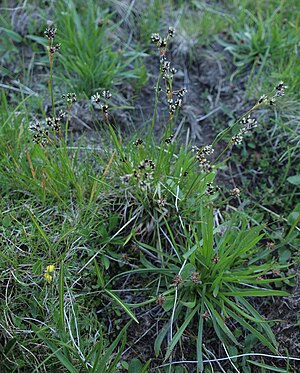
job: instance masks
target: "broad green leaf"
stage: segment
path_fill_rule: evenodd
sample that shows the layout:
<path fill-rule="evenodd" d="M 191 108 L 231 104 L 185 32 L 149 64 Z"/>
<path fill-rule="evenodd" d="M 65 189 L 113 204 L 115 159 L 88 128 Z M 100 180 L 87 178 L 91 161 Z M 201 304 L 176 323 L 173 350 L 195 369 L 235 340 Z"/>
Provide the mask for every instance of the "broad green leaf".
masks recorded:
<path fill-rule="evenodd" d="M 298 175 L 291 176 L 287 178 L 287 181 L 292 184 L 297 186 L 300 187 L 300 174 L 296 174 Z"/>
<path fill-rule="evenodd" d="M 136 358 L 135 358 L 130 362 L 128 370 L 128 373 L 140 373 L 142 370 L 142 366 L 143 366 L 140 360 Z"/>
<path fill-rule="evenodd" d="M 174 304 L 174 296 L 167 296 L 166 295 L 165 300 L 162 306 L 165 312 L 167 312 L 173 308 Z"/>
<path fill-rule="evenodd" d="M 11 219 L 7 214 L 2 220 L 2 226 L 6 228 L 8 228 L 11 224 L 12 223 Z"/>
<path fill-rule="evenodd" d="M 193 300 L 195 301 L 185 302 L 181 301 L 181 304 L 190 309 L 193 309 L 195 307 L 196 303 L 196 299 Z"/>
<path fill-rule="evenodd" d="M 199 246 L 195 245 L 190 249 L 183 255 L 184 259 L 188 259 L 190 255 L 191 256 L 198 248 L 198 247 Z"/>

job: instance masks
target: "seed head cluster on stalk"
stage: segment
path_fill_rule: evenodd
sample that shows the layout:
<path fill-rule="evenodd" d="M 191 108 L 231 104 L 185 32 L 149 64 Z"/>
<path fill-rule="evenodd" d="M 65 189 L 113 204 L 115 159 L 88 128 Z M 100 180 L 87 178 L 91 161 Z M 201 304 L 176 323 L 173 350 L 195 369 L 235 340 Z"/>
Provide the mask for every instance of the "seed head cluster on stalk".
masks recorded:
<path fill-rule="evenodd" d="M 243 126 L 237 134 L 238 135 L 233 136 L 231 140 L 231 144 L 236 144 L 234 145 L 241 144 L 243 140 L 243 136 L 256 127 L 257 127 L 257 120 L 252 118 L 251 118 L 250 114 L 246 117 L 242 118 L 242 119 L 240 122 Z"/>
<path fill-rule="evenodd" d="M 242 128 L 234 135 L 231 138 L 227 145 L 224 149 L 217 157 L 214 161 L 215 164 L 229 148 L 234 145 L 238 145 L 242 143 L 245 134 L 246 134 L 253 130 L 257 125 L 257 120 L 251 117 L 252 112 L 259 108 L 262 105 L 268 105 L 273 106 L 276 102 L 276 98 L 284 96 L 287 86 L 281 80 L 274 88 L 273 92 L 269 95 L 263 94 L 258 100 L 253 107 L 252 107 L 241 117 L 230 127 L 226 129 L 216 136 L 215 140 L 213 141 L 213 145 L 214 145 L 223 139 L 225 135 L 234 129 L 238 126 L 242 125 Z"/>
<path fill-rule="evenodd" d="M 212 147 L 212 145 L 208 145 L 201 148 L 196 147 L 198 146 L 193 146 L 193 150 L 196 154 L 196 156 L 195 157 L 198 162 L 200 166 L 200 167 L 203 171 L 208 173 L 212 171 L 212 168 L 211 163 L 207 158 L 206 156 L 209 155 L 213 154 L 214 150 Z"/>
<path fill-rule="evenodd" d="M 160 75 L 157 84 L 155 88 L 158 93 L 162 91 L 165 93 L 169 109 L 169 113 L 170 121 L 174 115 L 182 105 L 183 99 L 184 96 L 187 92 L 186 88 L 182 88 L 177 91 L 173 91 L 173 82 L 174 76 L 178 71 L 172 66 L 170 61 L 167 59 L 166 54 L 168 46 L 169 39 L 174 37 L 175 33 L 175 29 L 173 27 L 169 27 L 168 34 L 166 38 L 162 38 L 158 33 L 153 33 L 151 36 L 151 42 L 155 43 L 160 52 Z M 160 83 L 161 77 L 164 82 L 164 90 L 161 88 Z"/>
<path fill-rule="evenodd" d="M 269 96 L 265 94 L 261 96 L 255 105 L 248 112 L 249 114 L 244 115 L 238 123 L 243 125 L 243 126 L 236 135 L 232 137 L 230 145 L 234 145 L 241 144 L 243 140 L 243 136 L 247 133 L 254 129 L 257 125 L 257 120 L 251 117 L 251 112 L 258 108 L 263 104 L 268 104 L 271 106 L 275 105 L 276 99 L 277 97 L 281 97 L 285 95 L 285 90 L 287 87 L 281 80 L 274 88 L 275 94 Z"/>
<path fill-rule="evenodd" d="M 47 27 L 44 33 L 48 40 L 49 64 L 50 68 L 49 85 L 49 89 L 51 98 L 52 108 L 52 115 L 47 116 L 43 122 L 37 121 L 31 124 L 30 129 L 33 133 L 33 142 L 34 142 L 44 147 L 48 143 L 55 143 L 56 137 L 57 136 L 61 138 L 62 137 L 61 128 L 62 123 L 66 116 L 68 117 L 66 124 L 66 136 L 67 134 L 67 129 L 69 118 L 70 111 L 72 104 L 76 102 L 77 98 L 75 92 L 63 94 L 61 97 L 66 102 L 67 106 L 67 110 L 68 114 L 60 109 L 56 114 L 55 106 L 53 88 L 53 57 L 54 53 L 60 49 L 60 44 L 54 44 L 54 40 L 56 36 L 57 29 L 52 26 L 51 27 Z"/>
<path fill-rule="evenodd" d="M 109 107 L 107 102 L 110 100 L 111 96 L 112 96 L 109 90 L 104 90 L 101 95 L 97 92 L 91 98 L 92 103 L 96 104 L 102 111 L 104 115 L 106 123 L 108 123 L 108 111 Z"/>

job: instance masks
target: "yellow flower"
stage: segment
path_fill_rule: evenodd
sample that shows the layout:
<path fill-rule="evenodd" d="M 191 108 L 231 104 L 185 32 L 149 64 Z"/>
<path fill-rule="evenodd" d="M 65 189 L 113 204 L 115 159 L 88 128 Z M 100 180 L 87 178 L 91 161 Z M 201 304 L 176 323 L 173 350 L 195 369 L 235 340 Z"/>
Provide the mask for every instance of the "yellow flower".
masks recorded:
<path fill-rule="evenodd" d="M 53 265 L 48 265 L 46 268 L 46 272 L 49 273 L 50 273 L 54 272 L 55 268 L 55 266 Z"/>
<path fill-rule="evenodd" d="M 46 272 L 44 275 L 45 280 L 49 283 L 51 283 L 52 280 L 52 276 L 48 273 Z"/>

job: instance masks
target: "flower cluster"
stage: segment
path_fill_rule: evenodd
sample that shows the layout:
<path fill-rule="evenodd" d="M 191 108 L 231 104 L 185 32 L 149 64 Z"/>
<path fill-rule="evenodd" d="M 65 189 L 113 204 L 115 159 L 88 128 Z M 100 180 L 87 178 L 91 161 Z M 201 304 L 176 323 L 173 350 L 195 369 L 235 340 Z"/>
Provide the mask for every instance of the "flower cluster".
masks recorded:
<path fill-rule="evenodd" d="M 138 146 L 143 144 L 143 140 L 140 138 L 139 138 L 133 142 L 133 145 L 137 147 L 138 147 Z"/>
<path fill-rule="evenodd" d="M 57 30 L 57 28 L 55 28 L 51 26 L 52 27 L 47 27 L 45 31 L 44 30 L 44 34 L 49 40 L 53 40 L 55 38 Z"/>
<path fill-rule="evenodd" d="M 264 95 L 261 96 L 258 101 L 258 104 L 267 103 L 268 99 L 268 96 L 264 94 Z"/>
<path fill-rule="evenodd" d="M 108 109 L 109 108 L 106 101 L 110 99 L 111 98 L 111 94 L 109 90 L 104 90 L 101 95 L 97 92 L 96 94 L 91 97 L 92 102 L 98 105 L 99 105 L 105 116 L 107 119 Z M 106 100 L 105 101 L 105 103 L 102 103 L 102 99 Z"/>
<path fill-rule="evenodd" d="M 269 104 L 270 106 L 274 105 L 276 101 L 275 97 L 273 97 L 269 98 L 268 96 L 264 94 L 264 95 L 261 96 L 257 102 L 257 105 L 265 104 Z"/>
<path fill-rule="evenodd" d="M 168 98 L 169 110 L 170 115 L 173 115 L 176 111 L 176 110 L 182 106 L 182 100 L 187 91 L 186 88 L 181 88 L 180 90 L 172 92 L 172 95 L 176 95 L 178 97 L 174 100 L 173 98 L 169 99 Z M 171 95 L 170 94 L 170 90 L 167 89 L 167 96 Z"/>
<path fill-rule="evenodd" d="M 167 47 L 167 38 L 163 38 L 157 33 L 153 33 L 151 36 L 151 41 L 156 44 L 157 48 L 159 48 L 160 52 L 160 55 L 163 56 L 165 55 Z"/>
<path fill-rule="evenodd" d="M 176 112 L 177 109 L 181 107 L 182 103 L 182 99 L 178 99 L 174 100 L 173 98 L 169 99 L 168 98 L 169 114 L 172 115 Z"/>
<path fill-rule="evenodd" d="M 262 95 L 257 102 L 257 105 L 263 104 L 268 104 L 272 106 L 275 105 L 276 99 L 276 97 L 280 97 L 284 96 L 285 92 L 285 90 L 287 87 L 282 80 L 274 87 L 275 95 L 271 97 L 269 97 L 266 95 Z"/>
<path fill-rule="evenodd" d="M 165 139 L 165 144 L 169 145 L 170 144 L 173 142 L 174 136 L 175 135 L 170 135 L 169 137 Z"/>
<path fill-rule="evenodd" d="M 44 277 L 47 282 L 47 283 L 51 283 L 51 282 L 53 278 L 53 276 L 52 275 L 55 269 L 55 266 L 53 265 L 48 265 L 46 268 L 46 270 L 44 274 Z"/>
<path fill-rule="evenodd" d="M 176 94 L 178 98 L 181 98 L 182 99 L 187 92 L 187 89 L 186 88 L 182 88 L 177 91 L 174 91 L 173 94 Z"/>
<path fill-rule="evenodd" d="M 164 48 L 167 46 L 167 42 L 169 38 L 173 38 L 175 34 L 175 28 L 170 26 L 168 30 L 168 33 L 167 38 L 163 38 L 157 33 L 152 33 L 151 36 L 151 41 L 156 44 L 158 48 Z"/>
<path fill-rule="evenodd" d="M 209 145 L 202 148 L 199 148 L 195 146 L 192 148 L 193 150 L 196 154 L 195 158 L 197 159 L 199 163 L 201 168 L 203 171 L 208 173 L 212 171 L 212 167 L 209 160 L 205 157 L 208 155 L 211 155 L 214 151 L 214 150 L 211 145 Z"/>
<path fill-rule="evenodd" d="M 51 26 L 52 27 L 47 27 L 45 31 L 44 30 L 44 35 L 48 38 L 49 42 L 49 46 L 48 47 L 51 60 L 52 60 L 53 55 L 57 52 L 58 52 L 62 44 L 58 43 L 54 45 L 53 42 L 56 35 L 57 29 Z"/>
<path fill-rule="evenodd" d="M 52 55 L 58 51 L 59 51 L 60 47 L 61 47 L 61 43 L 57 43 L 56 45 L 52 46 L 49 47 L 49 51 L 51 55 Z"/>
<path fill-rule="evenodd" d="M 96 94 L 91 97 L 92 102 L 98 105 L 101 103 L 101 95 L 97 92 Z"/>
<path fill-rule="evenodd" d="M 239 188 L 233 188 L 230 194 L 231 194 L 232 197 L 237 198 L 239 197 L 241 192 Z"/>
<path fill-rule="evenodd" d="M 192 272 L 191 277 L 190 275 L 190 280 L 194 283 L 198 283 L 202 282 L 200 280 L 200 274 L 197 272 Z"/>
<path fill-rule="evenodd" d="M 159 198 L 157 201 L 158 206 L 162 208 L 166 206 L 167 202 L 165 198 Z"/>
<path fill-rule="evenodd" d="M 284 85 L 283 81 L 280 81 L 276 87 L 274 88 L 276 93 L 276 96 L 281 97 L 279 96 L 284 96 L 285 92 L 285 90 L 287 87 L 288 86 Z"/>
<path fill-rule="evenodd" d="M 168 32 L 168 36 L 171 38 L 173 38 L 175 34 L 175 28 L 171 26 L 169 26 Z"/>
<path fill-rule="evenodd" d="M 176 101 L 174 100 L 173 99 L 172 87 L 174 74 L 177 72 L 175 68 L 171 66 L 170 61 L 167 61 L 167 60 L 164 54 L 160 59 L 160 69 L 165 85 L 165 91 L 168 101 L 170 112 L 171 113 L 175 111 L 177 107 L 181 107 L 182 97 L 178 97 Z"/>
<path fill-rule="evenodd" d="M 177 287 L 179 285 L 183 282 L 183 279 L 181 275 L 179 274 L 175 276 L 172 284 L 170 285 L 173 286 Z"/>
<path fill-rule="evenodd" d="M 266 245 L 267 248 L 273 250 L 275 247 L 276 246 L 274 242 L 267 242 Z"/>
<path fill-rule="evenodd" d="M 207 186 L 206 193 L 209 195 L 213 195 L 216 189 L 213 184 L 212 182 L 208 183 L 207 182 Z"/>
<path fill-rule="evenodd" d="M 220 259 L 218 255 L 216 255 L 213 260 L 213 264 L 217 264 L 219 262 L 219 258 Z"/>
<path fill-rule="evenodd" d="M 176 74 L 177 70 L 171 64 L 166 57 L 167 46 L 169 38 L 173 38 L 175 34 L 175 30 L 173 27 L 169 27 L 168 34 L 166 38 L 162 38 L 158 33 L 152 33 L 151 38 L 152 42 L 156 43 L 157 46 L 160 50 L 160 69 L 161 75 L 165 85 L 165 92 L 169 108 L 169 114 L 171 119 L 179 107 L 180 108 L 182 105 L 182 101 L 183 97 L 187 91 L 186 88 L 182 88 L 174 93 L 172 88 L 174 75 Z M 159 84 L 155 87 L 156 92 L 160 92 L 162 90 Z"/>
<path fill-rule="evenodd" d="M 41 125 L 41 123 L 37 121 L 38 122 L 36 122 L 30 126 L 30 131 L 34 132 L 32 140 L 33 142 L 42 146 L 44 146 L 48 143 L 50 139 L 49 135 L 49 131 L 45 126 L 45 125 Z M 61 128 L 61 123 L 64 118 L 65 118 L 66 114 L 66 113 L 61 110 L 60 110 L 57 116 L 50 116 L 46 118 L 45 122 L 47 126 L 51 128 L 55 132 L 59 133 Z"/>
<path fill-rule="evenodd" d="M 152 178 L 154 169 L 155 169 L 155 163 L 151 160 L 145 159 L 144 161 L 140 162 L 140 163 L 137 168 L 133 169 L 133 173 L 125 175 L 121 178 L 123 182 L 127 183 L 132 178 L 136 179 L 138 182 L 139 187 L 143 188 L 141 189 L 146 189 L 150 187 L 149 180 L 153 179 Z"/>
<path fill-rule="evenodd" d="M 56 132 L 59 132 L 61 128 L 61 121 L 65 118 L 66 114 L 66 113 L 61 110 L 60 110 L 57 116 L 53 117 L 51 116 L 46 118 L 46 123 L 50 128 Z"/>
<path fill-rule="evenodd" d="M 170 116 L 174 114 L 178 108 L 180 108 L 182 104 L 182 100 L 187 91 L 186 88 L 182 88 L 177 91 L 172 92 L 172 86 L 174 75 L 177 71 L 173 66 L 172 68 L 169 60 L 168 62 L 166 58 L 167 57 L 163 56 L 160 59 L 160 70 L 162 74 L 162 77 L 165 83 L 166 91 L 165 91 L 167 98 L 169 109 Z M 160 91 L 161 89 L 159 86 L 158 90 Z M 176 95 L 176 98 L 172 97 Z"/>
<path fill-rule="evenodd" d="M 251 118 L 250 113 L 247 117 L 241 118 L 243 119 L 239 122 L 245 127 L 243 128 L 246 132 L 251 130 L 257 127 L 257 120 L 253 118 Z"/>
<path fill-rule="evenodd" d="M 69 106 L 77 101 L 77 98 L 76 93 L 72 92 L 72 93 L 70 92 L 66 94 L 62 94 L 62 96 L 61 96 L 64 101 L 65 99 L 68 105 Z"/>
<path fill-rule="evenodd" d="M 243 126 L 240 130 L 237 135 L 233 136 L 230 143 L 232 145 L 236 145 L 241 144 L 243 140 L 243 136 L 250 131 L 256 127 L 257 127 L 257 120 L 252 118 L 251 118 L 250 114 L 246 117 L 242 118 L 242 119 L 240 122 Z"/>
<path fill-rule="evenodd" d="M 171 65 L 170 61 L 167 60 L 165 56 L 162 56 L 160 59 L 160 71 L 161 69 L 163 79 L 173 79 L 173 78 L 177 71 L 174 67 L 171 67 Z"/>
<path fill-rule="evenodd" d="M 40 122 L 36 121 L 38 122 L 36 122 L 30 126 L 30 130 L 35 133 L 33 133 L 32 141 L 37 144 L 44 146 L 48 143 L 49 137 L 49 131 L 41 126 Z"/>
<path fill-rule="evenodd" d="M 111 97 L 112 96 L 109 90 L 104 90 L 102 93 L 102 97 L 103 95 L 104 99 L 109 100 Z"/>
<path fill-rule="evenodd" d="M 156 301 L 156 305 L 157 304 L 161 306 L 164 304 L 165 300 L 165 296 L 162 294 L 161 294 L 157 297 Z"/>

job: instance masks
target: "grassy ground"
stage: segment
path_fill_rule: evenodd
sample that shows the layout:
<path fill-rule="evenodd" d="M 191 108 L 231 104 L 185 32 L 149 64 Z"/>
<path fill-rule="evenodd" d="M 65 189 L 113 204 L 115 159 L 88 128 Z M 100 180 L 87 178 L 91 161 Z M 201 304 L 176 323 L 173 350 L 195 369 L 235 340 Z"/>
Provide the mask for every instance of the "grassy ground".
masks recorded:
<path fill-rule="evenodd" d="M 1 4 L 0 23 L 0 179 L 1 185 L 0 250 L 0 372 L 19 372 L 298 372 L 300 361 L 299 328 L 300 322 L 299 293 L 299 137 L 299 1 L 234 1 L 228 2 L 180 1 L 104 1 L 101 7 L 94 1 L 15 2 L 6 0 Z"/>

